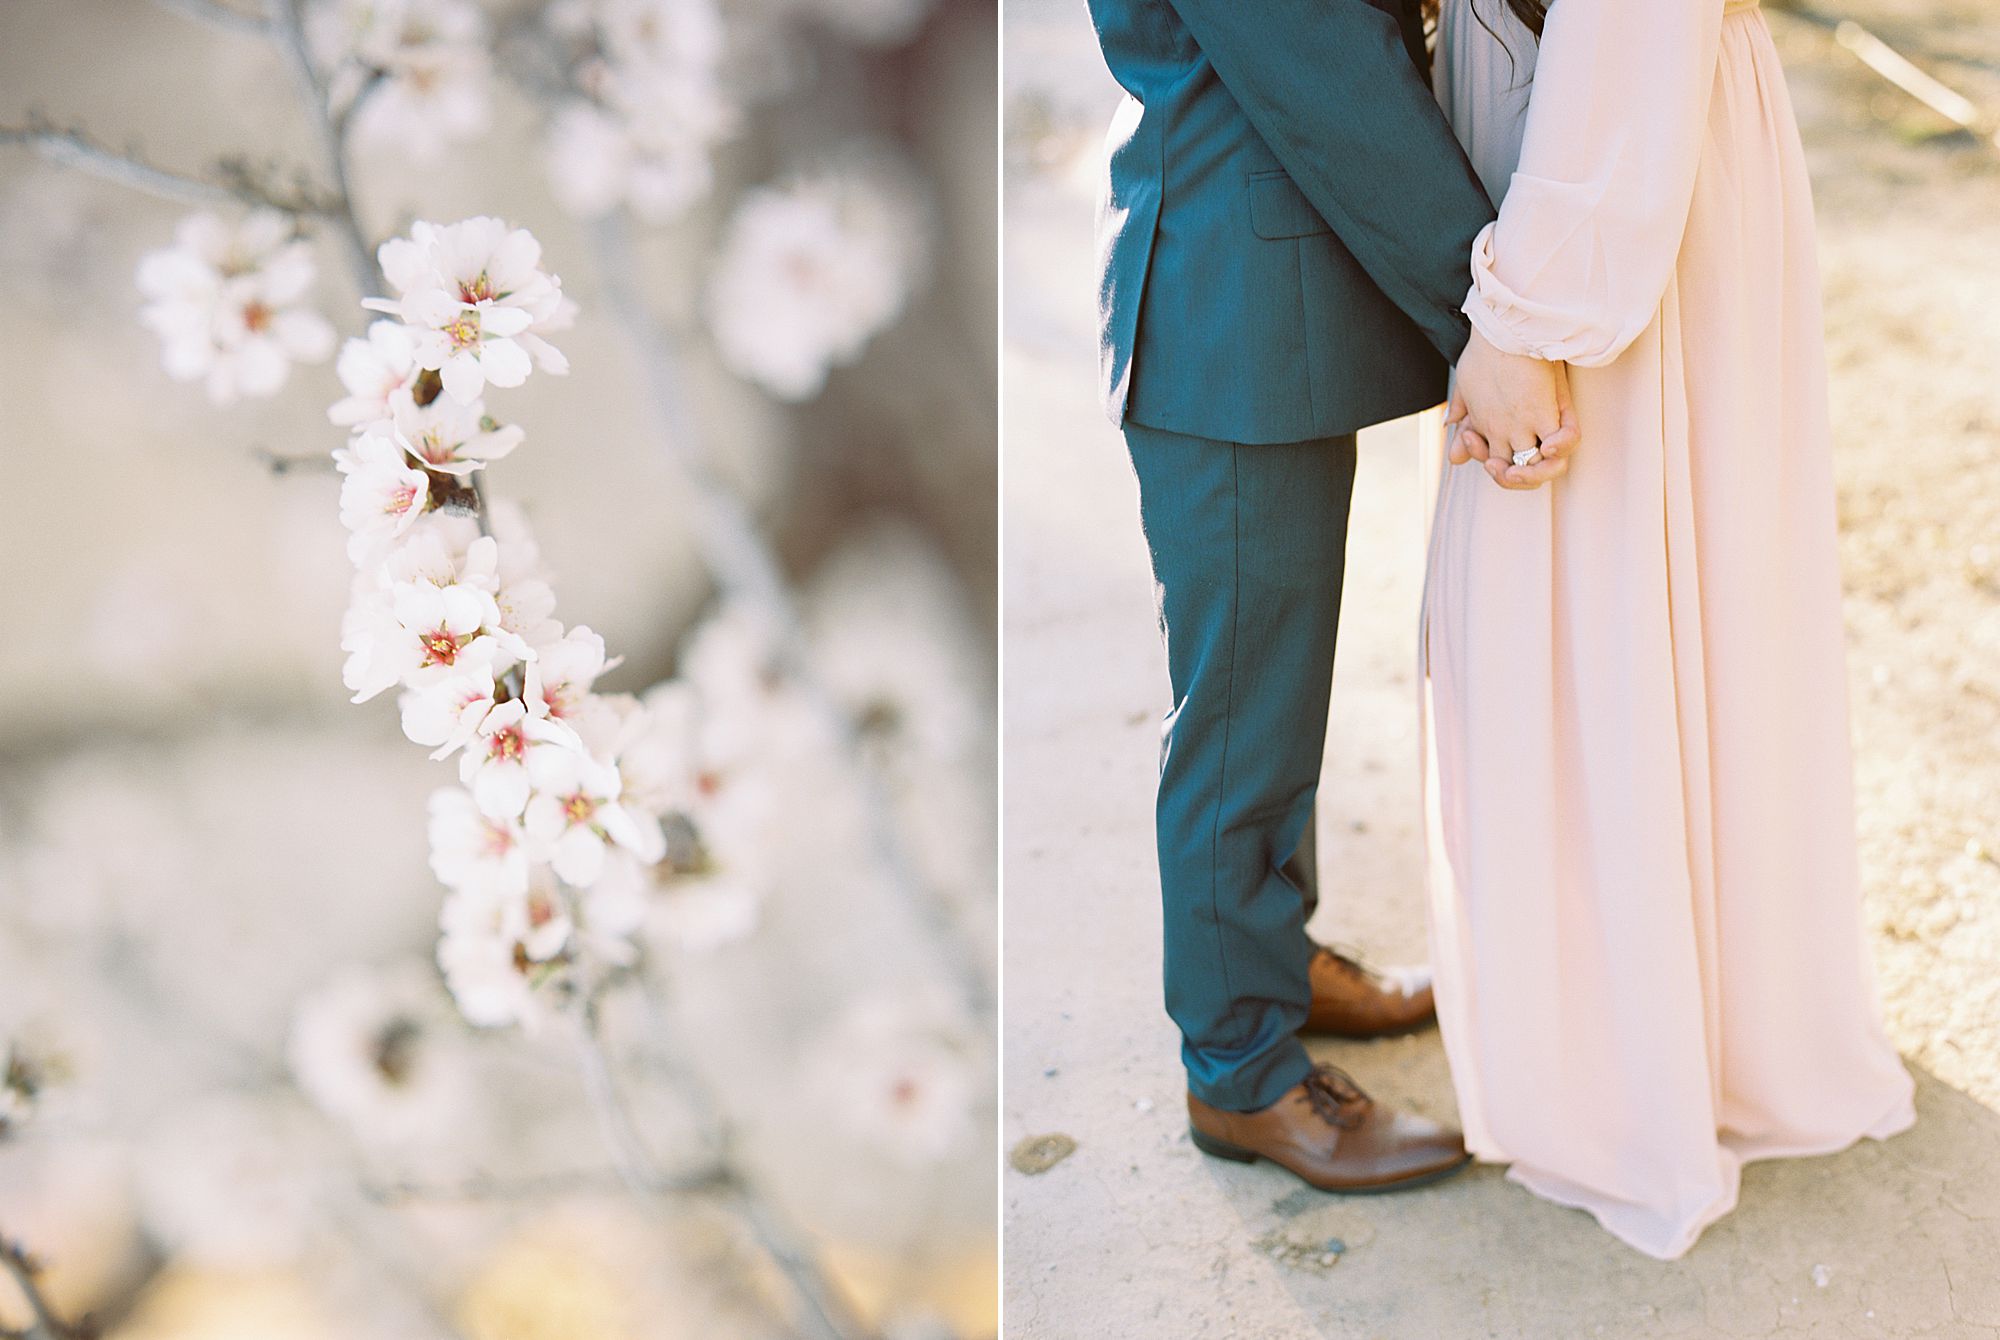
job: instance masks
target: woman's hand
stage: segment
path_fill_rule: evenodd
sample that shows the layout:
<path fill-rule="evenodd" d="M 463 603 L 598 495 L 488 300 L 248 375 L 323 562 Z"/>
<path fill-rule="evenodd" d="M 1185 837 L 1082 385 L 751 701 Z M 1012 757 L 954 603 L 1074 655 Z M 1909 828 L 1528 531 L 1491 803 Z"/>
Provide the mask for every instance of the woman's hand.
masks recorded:
<path fill-rule="evenodd" d="M 1565 474 L 1581 436 L 1568 384 L 1566 363 L 1542 363 L 1500 353 L 1475 332 L 1459 367 L 1459 374 L 1445 420 L 1449 435 L 1449 460 L 1455 465 L 1478 461 L 1501 487 L 1520 490 L 1536 488 Z M 1547 371 L 1553 402 L 1553 427 L 1549 427 L 1548 410 L 1536 410 L 1533 400 L 1502 399 L 1503 417 L 1488 420 L 1485 430 L 1475 425 L 1466 390 L 1469 376 L 1479 379 L 1490 401 L 1496 385 L 1503 393 L 1520 385 L 1517 377 L 1511 386 L 1493 373 L 1495 367 L 1518 373 L 1517 362 L 1530 362 Z M 1538 454 L 1528 465 L 1513 464 L 1513 454 L 1532 450 Z M 1510 404 L 1528 406 L 1526 414 L 1505 412 Z M 1494 449 L 1494 439 L 1509 444 L 1505 449 Z"/>

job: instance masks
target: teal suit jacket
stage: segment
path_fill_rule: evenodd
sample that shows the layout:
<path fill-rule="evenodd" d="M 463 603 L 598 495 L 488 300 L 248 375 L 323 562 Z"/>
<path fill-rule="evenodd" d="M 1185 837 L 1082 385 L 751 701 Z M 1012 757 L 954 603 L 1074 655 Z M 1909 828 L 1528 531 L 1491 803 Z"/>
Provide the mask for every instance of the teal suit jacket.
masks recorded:
<path fill-rule="evenodd" d="M 1470 246 L 1494 211 L 1431 93 L 1417 0 L 1088 0 L 1107 66 L 1128 95 L 1114 121 L 1099 224 L 1101 373 L 1104 404 L 1113 420 L 1238 443 L 1292 442 L 1341 434 L 1438 403 L 1470 330 L 1459 310 L 1470 282 Z"/>

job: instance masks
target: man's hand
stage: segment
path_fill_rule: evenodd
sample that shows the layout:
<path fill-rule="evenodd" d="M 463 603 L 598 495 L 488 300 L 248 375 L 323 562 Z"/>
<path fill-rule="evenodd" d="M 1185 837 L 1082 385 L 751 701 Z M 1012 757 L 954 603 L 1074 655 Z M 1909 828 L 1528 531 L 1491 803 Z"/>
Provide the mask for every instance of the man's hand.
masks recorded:
<path fill-rule="evenodd" d="M 1451 439 L 1451 463 L 1480 462 L 1497 484 L 1510 488 L 1531 489 L 1567 473 L 1569 458 L 1581 440 L 1564 365 L 1500 352 L 1475 330 L 1458 364 L 1456 384 L 1446 423 L 1457 428 Z M 1512 465 L 1512 455 L 1531 449 L 1540 451 L 1540 459 L 1527 466 Z"/>

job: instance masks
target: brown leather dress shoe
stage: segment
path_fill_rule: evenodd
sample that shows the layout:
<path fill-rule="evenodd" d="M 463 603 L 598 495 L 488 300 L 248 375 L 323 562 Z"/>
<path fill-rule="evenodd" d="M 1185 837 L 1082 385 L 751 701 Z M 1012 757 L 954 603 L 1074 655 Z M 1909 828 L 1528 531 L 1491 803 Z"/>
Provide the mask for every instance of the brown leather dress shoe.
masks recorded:
<path fill-rule="evenodd" d="M 1309 970 L 1313 998 L 1303 1031 L 1352 1038 L 1382 1037 L 1413 1031 L 1436 1020 L 1431 975 L 1427 968 L 1402 969 L 1392 973 L 1368 969 L 1354 959 L 1323 946 L 1312 955 Z"/>
<path fill-rule="evenodd" d="M 1378 1106 L 1342 1070 L 1324 1064 L 1268 1108 L 1249 1113 L 1227 1112 L 1188 1095 L 1191 1140 L 1205 1154 L 1241 1162 L 1269 1159 L 1318 1189 L 1342 1193 L 1373 1193 L 1403 1190 L 1439 1180 L 1464 1167 L 1471 1159 L 1459 1134 L 1428 1119 Z"/>

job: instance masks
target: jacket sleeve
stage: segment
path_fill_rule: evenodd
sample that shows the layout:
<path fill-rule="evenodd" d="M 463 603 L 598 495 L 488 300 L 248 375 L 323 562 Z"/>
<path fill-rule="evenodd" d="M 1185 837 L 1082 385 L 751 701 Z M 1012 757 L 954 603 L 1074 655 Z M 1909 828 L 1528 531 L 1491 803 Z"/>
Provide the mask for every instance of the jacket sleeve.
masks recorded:
<path fill-rule="evenodd" d="M 1470 334 L 1462 309 L 1472 240 L 1493 217 L 1492 207 L 1418 67 L 1411 61 L 1395 17 L 1365 0 L 1169 0 L 1205 56 L 1288 174 L 1379 288 L 1416 323 L 1447 361 L 1456 361 Z"/>
<path fill-rule="evenodd" d="M 1722 5 L 1714 0 L 1562 0 L 1551 6 L 1536 64 L 1521 156 L 1495 223 L 1476 240 L 1466 314 L 1485 337 L 1504 351 L 1599 367 L 1616 359 L 1653 321 L 1676 263 L 1690 210 L 1719 52 Z"/>

